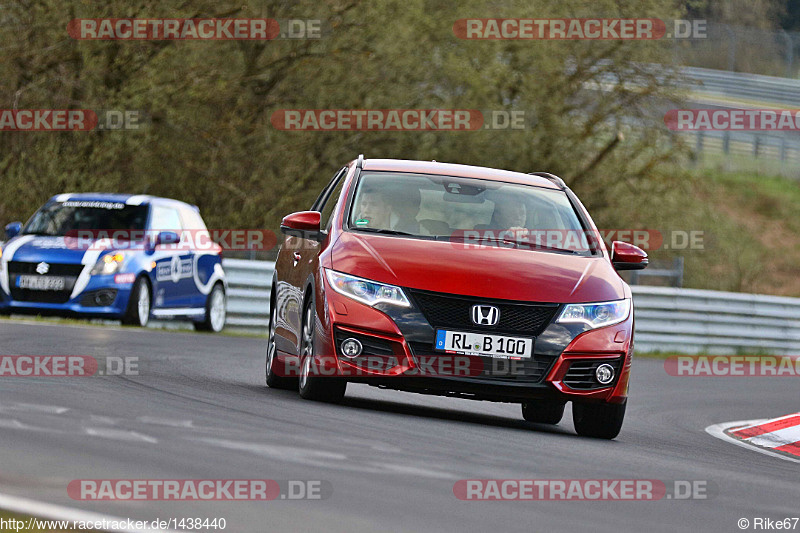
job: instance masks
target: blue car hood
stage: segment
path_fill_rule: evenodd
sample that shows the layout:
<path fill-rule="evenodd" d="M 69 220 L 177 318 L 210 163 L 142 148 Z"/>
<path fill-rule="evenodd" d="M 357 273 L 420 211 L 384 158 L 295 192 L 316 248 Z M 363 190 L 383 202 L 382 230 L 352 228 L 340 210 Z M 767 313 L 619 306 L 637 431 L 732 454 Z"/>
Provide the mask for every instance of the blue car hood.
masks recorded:
<path fill-rule="evenodd" d="M 81 264 L 87 249 L 77 249 L 74 245 L 68 244 L 64 237 L 56 237 L 32 235 L 21 235 L 5 243 L 4 248 L 3 259 L 7 261 L 30 262 L 42 262 L 68 264 Z"/>

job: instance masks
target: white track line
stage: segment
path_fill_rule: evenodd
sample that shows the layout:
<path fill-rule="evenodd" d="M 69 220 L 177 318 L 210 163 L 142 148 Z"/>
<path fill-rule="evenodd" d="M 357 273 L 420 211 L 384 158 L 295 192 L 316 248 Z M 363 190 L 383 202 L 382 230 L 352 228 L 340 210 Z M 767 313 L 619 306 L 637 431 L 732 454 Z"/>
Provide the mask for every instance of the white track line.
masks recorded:
<path fill-rule="evenodd" d="M 64 520 L 72 522 L 77 521 L 91 522 L 106 521 L 106 523 L 115 521 L 120 522 L 125 522 L 129 519 L 111 516 L 42 502 L 4 494 L 0 494 L 0 509 L 20 514 L 29 515 L 40 519 L 51 520 Z M 104 529 L 104 531 L 127 533 L 170 533 L 171 530 L 147 529 Z M 148 520 L 131 519 L 135 521 L 152 522 Z"/>
<path fill-rule="evenodd" d="M 759 419 L 757 420 L 741 421 L 710 425 L 704 429 L 709 434 L 720 439 L 757 452 L 774 457 L 780 458 L 791 462 L 800 463 L 800 459 L 793 458 L 780 453 L 771 451 L 767 449 L 761 448 L 742 440 L 737 439 L 725 433 L 725 431 L 734 428 L 738 428 L 760 424 L 773 419 Z"/>

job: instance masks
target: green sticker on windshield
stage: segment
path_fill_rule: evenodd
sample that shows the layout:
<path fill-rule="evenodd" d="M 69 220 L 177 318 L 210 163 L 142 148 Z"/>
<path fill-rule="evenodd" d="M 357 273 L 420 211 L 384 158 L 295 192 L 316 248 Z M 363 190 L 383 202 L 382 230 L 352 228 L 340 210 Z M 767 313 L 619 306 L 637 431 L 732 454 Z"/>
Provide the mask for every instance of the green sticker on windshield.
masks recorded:
<path fill-rule="evenodd" d="M 357 225 L 365 225 L 369 223 L 369 220 L 365 219 L 359 219 L 355 221 L 356 226 Z"/>

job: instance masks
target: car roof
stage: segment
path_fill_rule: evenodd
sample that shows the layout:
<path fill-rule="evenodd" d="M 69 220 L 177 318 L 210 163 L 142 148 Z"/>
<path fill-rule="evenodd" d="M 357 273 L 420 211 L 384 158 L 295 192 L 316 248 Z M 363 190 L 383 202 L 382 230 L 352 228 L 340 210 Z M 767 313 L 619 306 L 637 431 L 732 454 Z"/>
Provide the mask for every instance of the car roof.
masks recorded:
<path fill-rule="evenodd" d="M 442 175 L 459 177 L 476 178 L 494 181 L 536 186 L 553 189 L 562 189 L 548 178 L 518 172 L 496 169 L 485 167 L 429 161 L 390 159 L 364 159 L 363 171 L 384 171 Z"/>
<path fill-rule="evenodd" d="M 63 193 L 52 197 L 49 201 L 62 202 L 70 200 L 109 202 L 115 202 L 124 203 L 128 205 L 145 205 L 149 204 L 170 205 L 174 207 L 188 207 L 197 210 L 197 207 L 177 200 L 147 195 L 120 194 L 118 193 Z"/>

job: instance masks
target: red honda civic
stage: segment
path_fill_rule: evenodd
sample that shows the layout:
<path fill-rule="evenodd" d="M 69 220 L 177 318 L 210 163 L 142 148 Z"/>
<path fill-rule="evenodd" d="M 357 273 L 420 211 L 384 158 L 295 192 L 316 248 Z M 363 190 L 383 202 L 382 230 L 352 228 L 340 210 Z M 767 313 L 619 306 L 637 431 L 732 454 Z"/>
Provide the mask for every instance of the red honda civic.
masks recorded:
<path fill-rule="evenodd" d="M 633 308 L 630 289 L 616 271 L 647 267 L 647 254 L 637 247 L 616 240 L 608 251 L 586 209 L 560 178 L 548 173 L 529 174 L 471 166 L 433 162 L 359 158 L 338 171 L 308 211 L 290 214 L 282 220 L 283 239 L 272 281 L 266 379 L 268 387 L 298 389 L 303 398 L 332 402 L 342 400 L 348 382 L 359 382 L 397 390 L 521 404 L 524 420 L 555 425 L 562 419 L 566 402 L 573 402 L 573 419 L 577 434 L 609 439 L 617 436 L 624 420 L 633 347 Z"/>

